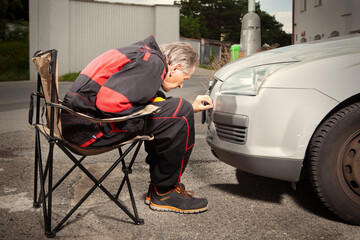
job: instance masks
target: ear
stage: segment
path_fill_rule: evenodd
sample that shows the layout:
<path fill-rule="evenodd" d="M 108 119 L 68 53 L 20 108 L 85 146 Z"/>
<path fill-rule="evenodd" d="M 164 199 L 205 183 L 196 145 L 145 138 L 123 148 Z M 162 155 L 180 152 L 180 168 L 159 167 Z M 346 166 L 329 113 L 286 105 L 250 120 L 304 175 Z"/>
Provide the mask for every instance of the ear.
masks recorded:
<path fill-rule="evenodd" d="M 170 69 L 172 72 L 173 73 L 177 72 L 175 71 L 180 71 L 182 66 L 180 63 L 175 63 L 177 64 L 172 64 Z"/>
<path fill-rule="evenodd" d="M 170 78 L 176 71 L 181 70 L 182 65 L 179 63 L 175 64 L 171 64 L 169 67 L 168 65 L 169 73 Z"/>

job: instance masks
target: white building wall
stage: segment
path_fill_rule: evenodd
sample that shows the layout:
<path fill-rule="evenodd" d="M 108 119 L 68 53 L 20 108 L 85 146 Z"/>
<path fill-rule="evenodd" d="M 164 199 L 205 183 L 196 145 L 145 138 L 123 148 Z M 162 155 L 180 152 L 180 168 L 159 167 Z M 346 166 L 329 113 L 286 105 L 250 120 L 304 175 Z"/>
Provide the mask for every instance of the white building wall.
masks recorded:
<path fill-rule="evenodd" d="M 37 50 L 43 50 L 43 51 L 56 48 L 59 52 L 59 59 L 62 59 L 59 63 L 59 69 L 67 69 L 68 63 L 68 56 L 69 34 L 68 30 L 69 22 L 69 0 L 29 0 L 29 28 L 30 42 L 29 46 L 30 66 L 29 65 L 30 73 L 30 79 L 32 80 L 36 79 L 36 75 L 33 63 L 32 64 L 31 58 Z"/>
<path fill-rule="evenodd" d="M 314 41 L 317 35 L 322 39 L 331 37 L 332 32 L 337 32 L 341 35 L 346 35 L 360 31 L 360 0 L 293 0 L 294 16 L 294 43 L 300 43 L 305 40 L 308 41 Z"/>
<path fill-rule="evenodd" d="M 38 50 L 58 49 L 59 75 L 71 72 L 81 71 L 93 58 L 110 49 L 125 46 L 143 39 L 153 34 L 159 44 L 169 42 L 179 41 L 179 7 L 172 5 L 157 5 L 153 6 L 117 3 L 101 2 L 89 0 L 29 0 L 30 30 L 30 57 Z M 36 73 L 30 58 L 30 79 L 36 79 Z"/>
<path fill-rule="evenodd" d="M 71 25 L 69 27 L 70 37 L 69 54 L 70 58 L 69 65 L 69 71 L 72 72 L 78 71 L 86 66 L 92 59 L 106 51 L 113 48 L 118 48 L 127 45 L 145 38 L 154 33 L 154 12 L 152 7 L 131 5 L 115 4 L 92 2 L 70 1 L 70 21 Z"/>
<path fill-rule="evenodd" d="M 189 43 L 198 53 L 199 54 L 200 54 L 201 48 L 201 40 L 199 39 L 194 39 L 182 37 L 180 37 L 180 41 L 183 42 Z"/>
<path fill-rule="evenodd" d="M 179 33 L 180 29 L 179 22 L 179 6 L 172 6 L 156 5 L 154 8 L 154 12 L 155 16 L 154 18 L 155 30 L 154 34 L 156 37 L 158 44 L 179 41 L 179 37 L 180 37 Z"/>
<path fill-rule="evenodd" d="M 351 24 L 350 31 L 351 33 L 360 32 L 360 1 L 358 0 L 353 0 L 351 5 L 352 13 L 353 13 L 351 17 L 351 21 L 350 26 Z"/>

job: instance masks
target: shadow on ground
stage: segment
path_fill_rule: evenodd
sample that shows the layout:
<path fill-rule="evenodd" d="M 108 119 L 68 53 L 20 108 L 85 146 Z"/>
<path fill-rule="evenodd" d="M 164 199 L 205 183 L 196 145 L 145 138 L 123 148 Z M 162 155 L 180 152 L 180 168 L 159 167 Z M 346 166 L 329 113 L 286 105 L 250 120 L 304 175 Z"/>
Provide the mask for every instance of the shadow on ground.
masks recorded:
<path fill-rule="evenodd" d="M 302 180 L 296 184 L 296 191 L 291 187 L 291 183 L 284 181 L 263 177 L 244 172 L 237 170 L 236 174 L 239 184 L 217 184 L 211 185 L 214 187 L 225 192 L 245 198 L 280 204 L 284 195 L 289 195 L 295 202 L 299 206 L 305 210 L 320 217 L 334 221 L 343 222 L 323 205 L 312 189 L 311 184 L 307 179 Z"/>

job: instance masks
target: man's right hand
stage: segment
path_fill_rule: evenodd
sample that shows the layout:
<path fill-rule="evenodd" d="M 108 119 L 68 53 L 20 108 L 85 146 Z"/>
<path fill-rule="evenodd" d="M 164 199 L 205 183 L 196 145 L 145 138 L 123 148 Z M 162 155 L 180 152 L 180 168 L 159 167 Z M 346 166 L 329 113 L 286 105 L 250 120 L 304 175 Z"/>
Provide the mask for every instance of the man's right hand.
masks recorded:
<path fill-rule="evenodd" d="M 205 95 L 198 95 L 192 105 L 195 113 L 205 110 L 212 109 L 213 107 L 213 103 L 210 97 L 211 96 Z"/>

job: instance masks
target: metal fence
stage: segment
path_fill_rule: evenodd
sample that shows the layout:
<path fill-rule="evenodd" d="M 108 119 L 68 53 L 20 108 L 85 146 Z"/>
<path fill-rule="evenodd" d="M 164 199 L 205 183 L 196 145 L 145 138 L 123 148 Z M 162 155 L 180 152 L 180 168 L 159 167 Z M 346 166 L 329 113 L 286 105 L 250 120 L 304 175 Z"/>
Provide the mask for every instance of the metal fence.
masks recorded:
<path fill-rule="evenodd" d="M 217 58 L 221 57 L 225 52 L 226 51 L 228 51 L 233 43 L 229 42 L 224 42 L 215 40 L 207 39 L 195 39 L 180 37 L 180 41 L 186 42 L 190 44 L 199 53 L 200 57 L 200 64 L 204 64 L 206 65 L 210 64 Z"/>

